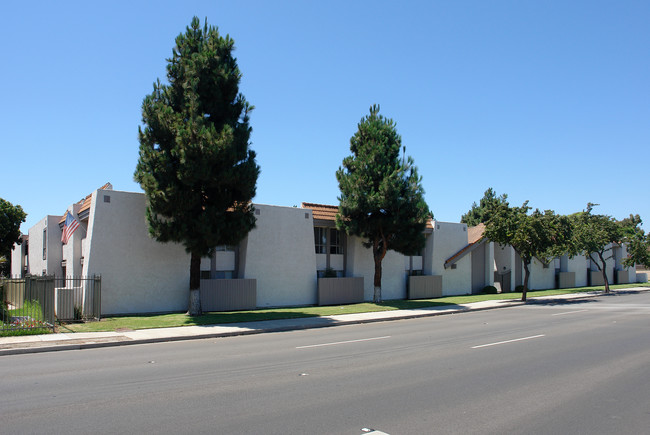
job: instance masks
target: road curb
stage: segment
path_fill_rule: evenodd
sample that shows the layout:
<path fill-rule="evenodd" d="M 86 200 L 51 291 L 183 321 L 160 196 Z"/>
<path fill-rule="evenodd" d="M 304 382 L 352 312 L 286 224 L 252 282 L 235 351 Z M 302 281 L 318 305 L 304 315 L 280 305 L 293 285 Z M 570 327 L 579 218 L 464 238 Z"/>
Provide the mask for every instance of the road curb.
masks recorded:
<path fill-rule="evenodd" d="M 21 347 L 19 342 L 14 348 L 0 349 L 0 356 L 78 350 L 169 342 L 220 338 L 278 332 L 282 332 L 352 325 L 357 324 L 364 324 L 438 316 L 513 307 L 544 301 L 569 301 L 592 298 L 607 295 L 603 292 L 563 298 L 561 294 L 556 298 L 550 297 L 546 299 L 534 298 L 525 302 L 513 300 L 496 306 L 475 307 L 459 306 L 460 308 L 446 310 L 442 311 L 410 312 L 403 315 L 351 320 L 342 320 L 331 323 L 293 325 L 213 333 L 175 336 L 169 336 L 135 339 L 129 339 L 125 336 L 117 336 L 113 338 L 105 338 L 100 341 L 91 338 L 82 343 L 71 343 L 67 340 L 61 341 L 54 341 L 41 345 L 42 342 L 31 342 L 29 346 Z M 629 289 L 637 292 L 650 291 L 650 289 Z"/>

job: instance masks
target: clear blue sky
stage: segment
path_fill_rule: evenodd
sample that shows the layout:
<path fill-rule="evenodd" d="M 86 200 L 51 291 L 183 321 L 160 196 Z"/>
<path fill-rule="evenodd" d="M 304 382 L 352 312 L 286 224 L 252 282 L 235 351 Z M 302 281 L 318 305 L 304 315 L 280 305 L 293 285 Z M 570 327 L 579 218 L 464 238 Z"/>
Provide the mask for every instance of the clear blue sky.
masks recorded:
<path fill-rule="evenodd" d="M 532 206 L 568 214 L 583 209 L 588 201 L 601 204 L 596 211 L 622 218 L 633 212 L 650 221 L 647 187 L 650 134 L 650 1 L 335 1 L 319 2 L 207 1 L 149 2 L 132 0 L 109 2 L 3 2 L 0 18 L 0 38 L 3 42 L 0 117 L 0 197 L 22 206 L 28 214 L 23 232 L 47 214 L 62 215 L 66 207 L 110 180 L 116 190 L 142 191 L 132 178 L 138 155 L 137 129 L 141 122 L 141 103 L 156 79 L 166 80 L 165 66 L 176 38 L 196 14 L 236 40 L 236 54 L 243 77 L 240 90 L 256 108 L 251 115 L 252 142 L 261 170 L 255 203 L 291 206 L 306 202 L 337 204 L 338 188 L 334 174 L 349 151 L 349 140 L 372 103 L 380 103 L 382 114 L 395 120 L 404 143 L 423 177 L 427 203 L 438 220 L 457 222 L 489 186 L 518 204 L 529 199 Z"/>

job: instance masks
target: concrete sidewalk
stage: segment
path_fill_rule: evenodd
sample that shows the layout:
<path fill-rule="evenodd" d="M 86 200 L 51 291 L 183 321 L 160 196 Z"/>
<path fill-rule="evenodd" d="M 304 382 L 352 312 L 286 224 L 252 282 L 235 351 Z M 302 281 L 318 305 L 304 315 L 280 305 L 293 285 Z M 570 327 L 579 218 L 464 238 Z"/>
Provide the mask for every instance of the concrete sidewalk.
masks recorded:
<path fill-rule="evenodd" d="M 203 326 L 191 326 L 108 332 L 76 333 L 65 333 L 9 337 L 0 337 L 0 356 L 6 355 L 97 348 L 102 347 L 221 337 L 326 327 L 395 320 L 517 306 L 525 304 L 517 300 L 492 300 L 467 304 L 440 306 L 407 310 L 400 310 L 303 318 L 260 321 Z M 557 303 L 578 299 L 591 298 L 603 295 L 601 291 L 532 298 L 528 303 L 538 303 L 542 302 Z M 648 291 L 650 287 L 639 287 L 628 289 L 621 289 L 617 292 Z M 617 294 L 616 289 L 611 294 Z"/>

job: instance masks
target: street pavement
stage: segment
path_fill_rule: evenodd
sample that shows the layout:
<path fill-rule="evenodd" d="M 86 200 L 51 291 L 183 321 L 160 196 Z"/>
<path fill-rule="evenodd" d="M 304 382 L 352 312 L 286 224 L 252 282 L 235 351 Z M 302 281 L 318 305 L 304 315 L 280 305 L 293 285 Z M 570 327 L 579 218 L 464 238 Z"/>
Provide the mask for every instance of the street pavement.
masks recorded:
<path fill-rule="evenodd" d="M 412 309 L 304 318 L 260 321 L 200 326 L 191 326 L 119 331 L 79 333 L 60 333 L 28 336 L 0 337 L 0 356 L 6 355 L 83 349 L 174 341 L 223 337 L 316 328 L 330 327 L 354 324 L 377 322 L 450 314 L 481 310 L 503 308 L 524 305 L 520 300 L 491 300 L 473 303 Z M 600 291 L 540 297 L 529 299 L 529 304 L 543 301 L 556 302 L 598 297 L 604 293 Z M 650 287 L 637 287 L 629 289 L 612 290 L 612 293 L 635 291 L 649 291 Z"/>

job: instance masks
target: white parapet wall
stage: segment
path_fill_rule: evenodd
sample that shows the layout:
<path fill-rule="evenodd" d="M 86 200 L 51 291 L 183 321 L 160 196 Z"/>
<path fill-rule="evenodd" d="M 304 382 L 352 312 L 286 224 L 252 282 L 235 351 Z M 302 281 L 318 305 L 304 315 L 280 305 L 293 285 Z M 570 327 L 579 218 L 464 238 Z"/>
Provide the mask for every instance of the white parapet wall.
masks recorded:
<path fill-rule="evenodd" d="M 154 240 L 149 236 L 145 215 L 145 196 L 141 193 L 134 193 L 111 190 L 97 190 L 92 195 L 85 254 L 83 274 L 88 276 L 96 274 L 102 276 L 102 315 L 151 312 L 182 311 L 188 308 L 189 273 L 190 259 L 182 245 L 174 243 L 161 243 Z"/>
<path fill-rule="evenodd" d="M 257 306 L 262 307 L 317 304 L 317 271 L 312 212 L 308 209 L 255 204 L 256 228 L 251 231 L 240 246 L 240 278 L 257 279 Z"/>

